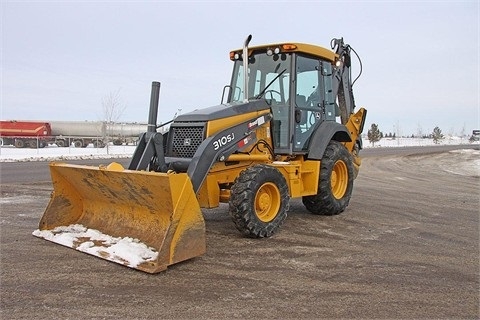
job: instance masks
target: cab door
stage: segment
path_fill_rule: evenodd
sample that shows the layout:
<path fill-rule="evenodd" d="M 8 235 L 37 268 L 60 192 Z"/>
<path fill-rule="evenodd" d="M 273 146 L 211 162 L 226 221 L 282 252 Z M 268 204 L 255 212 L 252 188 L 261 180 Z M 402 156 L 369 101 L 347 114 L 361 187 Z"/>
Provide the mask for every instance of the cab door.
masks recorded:
<path fill-rule="evenodd" d="M 333 97 L 332 82 L 332 67 L 330 62 L 307 56 L 297 55 L 295 68 L 296 74 L 295 99 L 293 109 L 294 112 L 292 125 L 294 129 L 293 148 L 294 152 L 306 152 L 308 148 L 310 137 L 321 122 L 328 120 L 335 120 L 335 106 Z"/>

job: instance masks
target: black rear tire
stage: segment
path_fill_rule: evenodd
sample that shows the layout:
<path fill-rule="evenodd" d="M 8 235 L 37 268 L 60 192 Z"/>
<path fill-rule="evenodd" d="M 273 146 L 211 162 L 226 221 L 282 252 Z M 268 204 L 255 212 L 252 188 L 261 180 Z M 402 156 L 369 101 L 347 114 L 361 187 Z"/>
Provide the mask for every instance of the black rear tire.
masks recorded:
<path fill-rule="evenodd" d="M 23 148 L 25 147 L 25 143 L 24 140 L 20 139 L 15 139 L 14 146 L 17 148 Z"/>
<path fill-rule="evenodd" d="M 241 172 L 231 189 L 229 204 L 229 212 L 236 227 L 243 235 L 253 238 L 262 238 L 272 236 L 280 227 L 286 219 L 289 206 L 289 197 L 288 186 L 284 177 L 277 169 L 271 166 L 263 165 L 255 165 Z"/>
<path fill-rule="evenodd" d="M 93 147 L 96 148 L 104 148 L 105 146 L 105 144 L 101 141 L 94 141 L 93 143 Z"/>
<path fill-rule="evenodd" d="M 37 141 L 35 140 L 28 140 L 26 144 L 29 148 L 36 149 L 38 148 Z"/>
<path fill-rule="evenodd" d="M 322 215 L 335 215 L 344 211 L 348 205 L 352 194 L 354 177 L 355 175 L 352 157 L 345 147 L 339 142 L 332 140 L 327 147 L 321 161 L 318 190 L 316 195 L 302 197 L 302 201 L 306 208 L 312 213 Z"/>

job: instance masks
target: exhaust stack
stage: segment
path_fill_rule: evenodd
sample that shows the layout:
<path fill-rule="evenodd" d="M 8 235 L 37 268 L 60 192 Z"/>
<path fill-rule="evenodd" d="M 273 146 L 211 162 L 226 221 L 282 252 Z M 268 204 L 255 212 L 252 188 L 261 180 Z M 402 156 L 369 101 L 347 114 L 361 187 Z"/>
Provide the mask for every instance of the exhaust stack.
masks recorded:
<path fill-rule="evenodd" d="M 248 73 L 248 45 L 252 38 L 252 35 L 249 35 L 245 41 L 244 43 L 243 50 L 243 57 L 244 77 L 244 102 L 248 102 L 248 96 L 249 98 L 248 91 L 248 84 L 249 80 Z"/>
<path fill-rule="evenodd" d="M 147 132 L 156 132 L 157 120 L 158 111 L 159 99 L 160 86 L 160 82 L 152 82 L 151 96 L 150 103 Z"/>

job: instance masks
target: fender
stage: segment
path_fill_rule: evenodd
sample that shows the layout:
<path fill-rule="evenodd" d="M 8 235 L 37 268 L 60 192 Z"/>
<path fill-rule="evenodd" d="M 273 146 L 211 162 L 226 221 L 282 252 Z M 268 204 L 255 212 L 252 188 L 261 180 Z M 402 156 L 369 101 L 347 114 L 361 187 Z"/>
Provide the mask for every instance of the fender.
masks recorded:
<path fill-rule="evenodd" d="M 308 159 L 315 160 L 321 160 L 323 156 L 325 150 L 327 146 L 331 140 L 335 140 L 341 142 L 352 142 L 351 136 L 345 125 L 336 122 L 330 121 L 325 121 L 319 125 L 319 126 L 312 135 L 309 146 L 310 151 L 307 156 Z"/>

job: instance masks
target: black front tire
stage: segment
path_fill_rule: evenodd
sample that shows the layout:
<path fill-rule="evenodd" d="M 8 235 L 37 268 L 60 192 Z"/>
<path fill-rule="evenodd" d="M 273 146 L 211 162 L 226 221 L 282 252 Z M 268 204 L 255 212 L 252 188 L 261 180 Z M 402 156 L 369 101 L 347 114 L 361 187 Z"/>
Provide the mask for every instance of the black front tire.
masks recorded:
<path fill-rule="evenodd" d="M 327 147 L 321 161 L 318 190 L 316 195 L 302 197 L 302 201 L 306 208 L 312 213 L 322 215 L 335 215 L 344 211 L 348 205 L 352 194 L 354 177 L 355 175 L 352 157 L 345 147 L 339 142 L 332 140 Z"/>
<path fill-rule="evenodd" d="M 277 169 L 271 166 L 263 165 L 255 165 L 241 172 L 231 189 L 229 204 L 229 212 L 236 227 L 243 235 L 253 238 L 262 238 L 272 236 L 280 227 L 286 219 L 289 206 L 289 197 L 288 186 L 284 177 Z"/>

